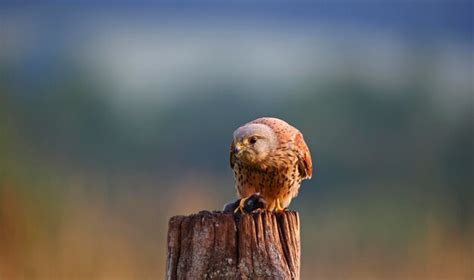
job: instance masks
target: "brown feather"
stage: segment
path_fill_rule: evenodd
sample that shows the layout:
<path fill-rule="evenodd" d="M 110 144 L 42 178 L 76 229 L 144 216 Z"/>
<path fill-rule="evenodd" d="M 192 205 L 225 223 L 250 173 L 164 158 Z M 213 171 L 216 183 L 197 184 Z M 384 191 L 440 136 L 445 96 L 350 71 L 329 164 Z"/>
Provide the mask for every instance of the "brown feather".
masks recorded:
<path fill-rule="evenodd" d="M 299 158 L 298 165 L 300 173 L 303 179 L 308 179 L 312 177 L 313 169 L 311 155 L 308 147 L 304 140 L 302 133 L 298 133 L 295 138 L 295 144 L 299 153 L 298 158 Z"/>

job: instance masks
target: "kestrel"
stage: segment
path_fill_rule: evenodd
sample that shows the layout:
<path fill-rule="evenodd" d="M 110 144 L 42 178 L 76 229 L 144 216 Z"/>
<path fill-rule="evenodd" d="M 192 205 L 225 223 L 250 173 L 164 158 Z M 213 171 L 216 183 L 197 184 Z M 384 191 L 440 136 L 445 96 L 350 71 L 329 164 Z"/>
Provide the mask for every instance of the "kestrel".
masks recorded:
<path fill-rule="evenodd" d="M 234 172 L 235 184 L 240 201 L 239 205 L 234 211 L 244 211 L 246 200 L 258 194 L 266 201 L 265 209 L 272 211 L 282 211 L 288 207 L 293 197 L 297 196 L 302 180 L 311 178 L 313 170 L 311 157 L 309 149 L 305 142 L 302 134 L 299 130 L 282 120 L 275 118 L 264 117 L 254 120 L 240 127 L 234 132 L 230 152 L 230 165 Z"/>

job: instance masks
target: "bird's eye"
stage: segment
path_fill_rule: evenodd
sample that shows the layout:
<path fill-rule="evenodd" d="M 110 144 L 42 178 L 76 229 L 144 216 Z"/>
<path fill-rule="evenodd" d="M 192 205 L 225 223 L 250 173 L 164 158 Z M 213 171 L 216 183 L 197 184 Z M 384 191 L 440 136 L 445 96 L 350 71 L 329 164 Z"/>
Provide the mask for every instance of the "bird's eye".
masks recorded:
<path fill-rule="evenodd" d="M 252 137 L 249 139 L 249 143 L 254 144 L 257 142 L 257 138 L 256 137 Z"/>

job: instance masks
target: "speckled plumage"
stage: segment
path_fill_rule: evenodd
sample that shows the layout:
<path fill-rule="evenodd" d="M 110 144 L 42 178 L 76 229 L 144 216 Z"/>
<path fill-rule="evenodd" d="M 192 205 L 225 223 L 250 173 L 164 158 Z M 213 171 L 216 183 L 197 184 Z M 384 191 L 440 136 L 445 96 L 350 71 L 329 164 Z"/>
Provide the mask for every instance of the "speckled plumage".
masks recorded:
<path fill-rule="evenodd" d="M 301 181 L 312 177 L 312 162 L 310 152 L 300 132 L 295 128 L 282 120 L 274 118 L 259 118 L 242 126 L 235 131 L 230 153 L 230 164 L 234 172 L 235 184 L 239 198 L 245 198 L 258 191 L 267 202 L 267 210 L 274 210 L 288 207 L 293 197 L 297 196 Z"/>

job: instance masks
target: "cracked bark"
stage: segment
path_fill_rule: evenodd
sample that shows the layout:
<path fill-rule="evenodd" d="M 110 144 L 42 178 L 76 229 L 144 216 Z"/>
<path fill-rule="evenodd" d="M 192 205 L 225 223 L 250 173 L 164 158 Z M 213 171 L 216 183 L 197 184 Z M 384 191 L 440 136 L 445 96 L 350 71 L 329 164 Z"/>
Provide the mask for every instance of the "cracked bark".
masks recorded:
<path fill-rule="evenodd" d="M 186 216 L 175 216 L 170 219 L 168 230 L 168 244 L 166 279 L 299 279 L 300 263 L 300 237 L 298 212 L 288 211 L 280 213 L 266 212 L 258 212 L 240 215 L 218 212 L 201 211 L 197 214 Z"/>

